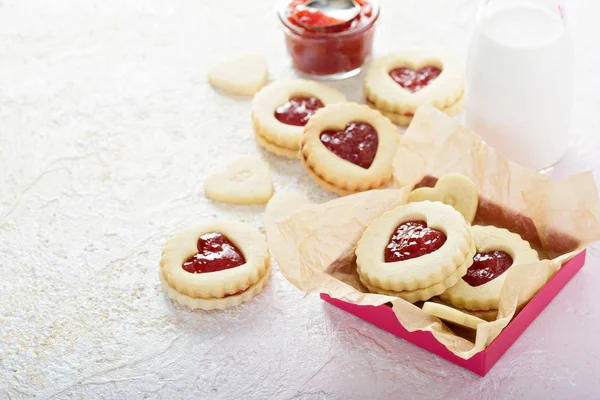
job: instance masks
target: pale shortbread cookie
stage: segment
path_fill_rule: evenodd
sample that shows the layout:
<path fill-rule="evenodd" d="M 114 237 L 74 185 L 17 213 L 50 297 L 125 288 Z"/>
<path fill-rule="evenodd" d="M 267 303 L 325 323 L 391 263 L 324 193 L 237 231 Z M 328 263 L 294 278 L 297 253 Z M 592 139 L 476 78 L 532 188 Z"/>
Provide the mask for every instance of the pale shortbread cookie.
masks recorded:
<path fill-rule="evenodd" d="M 216 171 L 207 177 L 204 184 L 205 196 L 216 201 L 234 204 L 266 204 L 273 194 L 273 185 L 269 169 L 266 163 L 258 157 L 252 156 L 243 156 L 236 159 L 226 166 L 225 169 Z"/>
<path fill-rule="evenodd" d="M 466 313 L 460 311 L 454 308 L 446 306 L 445 305 L 433 302 L 425 302 L 423 305 L 422 310 L 440 319 L 472 329 L 477 329 L 477 326 L 487 322 L 487 321 Z"/>
<path fill-rule="evenodd" d="M 326 189 L 342 195 L 386 187 L 392 182 L 392 162 L 400 140 L 400 136 L 396 127 L 380 113 L 367 106 L 354 103 L 340 103 L 327 106 L 317 111 L 309 121 L 304 130 L 301 141 L 301 157 L 303 165 L 311 177 L 320 185 Z M 376 132 L 377 138 L 377 149 L 369 168 L 364 168 L 337 155 L 326 147 L 321 139 L 322 133 L 327 130 L 336 131 L 344 131 L 348 125 L 353 122 L 370 124 Z"/>
<path fill-rule="evenodd" d="M 250 300 L 262 292 L 264 288 L 268 284 L 271 273 L 271 268 L 269 267 L 261 279 L 256 283 L 241 293 L 220 298 L 207 299 L 203 298 L 196 298 L 190 297 L 179 292 L 170 286 L 163 278 L 162 274 L 159 276 L 162 288 L 168 297 L 180 304 L 185 305 L 193 309 L 201 309 L 206 310 L 223 309 L 239 305 Z"/>
<path fill-rule="evenodd" d="M 329 104 L 337 103 L 346 101 L 345 96 L 338 91 L 313 81 L 300 79 L 281 81 L 270 84 L 257 93 L 252 102 L 252 114 L 253 126 L 259 142 L 267 151 L 271 151 L 276 154 L 295 158 L 300 147 L 300 140 L 304 127 L 282 123 L 275 116 L 276 109 L 285 104 L 293 97 L 302 97 L 317 98 L 325 106 Z"/>
<path fill-rule="evenodd" d="M 491 310 L 468 310 L 450 305 L 446 303 L 439 299 L 439 297 L 435 297 L 430 299 L 430 301 L 454 308 L 461 312 L 471 315 L 489 322 L 489 321 L 493 321 L 497 319 L 498 310 L 493 309 Z"/>
<path fill-rule="evenodd" d="M 401 126 L 407 126 L 411 123 L 413 118 L 413 114 L 401 114 L 391 113 L 381 110 L 379 110 L 382 114 L 389 118 L 394 124 Z M 464 105 L 464 96 L 461 96 L 456 102 L 446 108 L 442 109 L 441 111 L 450 116 L 454 116 L 458 114 L 462 109 Z M 373 108 L 377 109 L 372 102 L 367 99 L 367 104 Z"/>
<path fill-rule="evenodd" d="M 469 225 L 459 213 L 451 207 L 439 202 L 424 201 L 400 206 L 387 212 L 371 223 L 364 232 L 356 248 L 356 254 L 357 270 L 363 282 L 384 290 L 398 292 L 419 290 L 432 286 L 445 281 L 458 270 L 468 268 L 471 264 L 475 249 Z M 384 251 L 397 227 L 407 221 L 425 221 L 428 227 L 443 232 L 446 236 L 446 241 L 440 248 L 430 253 L 418 257 L 395 262 L 385 262 Z"/>
<path fill-rule="evenodd" d="M 447 51 L 428 49 L 411 49 L 392 54 L 376 60 L 370 66 L 365 79 L 365 95 L 377 109 L 387 113 L 403 116 L 414 113 L 421 104 L 431 104 L 442 111 L 455 104 L 463 95 L 465 84 L 465 77 L 464 66 L 460 60 Z M 415 92 L 406 89 L 399 85 L 389 74 L 393 69 L 405 67 L 417 70 L 426 66 L 433 66 L 441 69 L 441 73 L 426 86 Z"/>
<path fill-rule="evenodd" d="M 475 310 L 482 311 L 498 309 L 500 293 L 508 270 L 516 265 L 539 262 L 537 252 L 531 248 L 530 244 L 518 235 L 507 230 L 491 226 L 473 226 L 471 229 L 477 253 L 496 251 L 504 251 L 512 258 L 513 263 L 505 272 L 486 283 L 474 287 L 469 285 L 464 279 L 460 279 L 457 284 L 449 288 L 440 296 L 441 300 L 454 306 L 468 310 Z M 533 297 L 539 288 L 533 286 L 530 291 L 521 301 L 526 302 Z"/>
<path fill-rule="evenodd" d="M 461 174 L 455 173 L 450 173 L 441 177 L 433 188 L 425 187 L 416 189 L 411 192 L 408 197 L 408 202 L 417 202 L 426 200 L 433 201 L 438 201 L 451 206 L 461 213 L 467 222 L 472 223 L 475 217 L 478 205 L 478 198 L 477 189 L 473 181 Z"/>
<path fill-rule="evenodd" d="M 246 54 L 214 65 L 208 72 L 207 76 L 209 83 L 213 86 L 224 90 L 230 93 L 239 95 L 250 96 L 261 90 L 267 81 L 268 75 L 268 69 L 266 60 L 263 55 L 253 54 Z"/>
<path fill-rule="evenodd" d="M 193 298 L 210 299 L 216 299 L 237 294 L 256 284 L 266 273 L 270 265 L 269 253 L 264 235 L 257 229 L 247 224 L 235 221 L 214 220 L 205 222 L 181 231 L 168 240 L 163 250 L 160 265 L 161 275 L 169 287 L 183 295 Z M 235 267 L 214 272 L 198 273 L 191 273 L 183 269 L 183 264 L 190 258 L 198 253 L 198 238 L 209 233 L 219 233 L 223 235 L 236 246 L 245 258 L 245 263 Z"/>
<path fill-rule="evenodd" d="M 444 280 L 430 286 L 416 290 L 404 291 L 396 291 L 386 290 L 370 284 L 360 279 L 362 284 L 371 292 L 386 295 L 399 297 L 411 303 L 428 300 L 435 296 L 437 296 L 445 291 L 449 287 L 453 286 L 465 274 L 471 263 L 466 262 L 453 273 Z"/>
<path fill-rule="evenodd" d="M 296 191 L 290 191 L 288 192 L 278 192 L 268 201 L 265 211 L 265 219 L 278 220 L 286 217 L 294 213 L 299 208 L 309 203 L 307 198 L 303 193 Z"/>

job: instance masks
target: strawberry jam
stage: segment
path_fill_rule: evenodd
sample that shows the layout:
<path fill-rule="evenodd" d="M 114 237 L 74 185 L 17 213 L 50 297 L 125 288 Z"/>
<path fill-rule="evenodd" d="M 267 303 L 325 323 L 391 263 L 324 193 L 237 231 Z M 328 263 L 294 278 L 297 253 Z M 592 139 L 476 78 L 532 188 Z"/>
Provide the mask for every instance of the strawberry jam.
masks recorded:
<path fill-rule="evenodd" d="M 396 262 L 416 258 L 433 252 L 439 249 L 445 243 L 447 238 L 445 234 L 437 230 L 428 227 L 426 221 L 408 221 L 399 225 L 391 236 L 388 244 L 385 249 L 384 256 L 385 262 Z"/>
<path fill-rule="evenodd" d="M 360 5 L 360 12 L 356 17 L 343 23 L 324 15 L 321 11 L 306 7 L 306 3 L 312 0 L 292 0 L 279 10 L 279 17 L 283 26 L 287 48 L 296 69 L 305 74 L 321 76 L 351 75 L 350 72 L 357 74 L 364 63 L 371 54 L 375 23 L 379 15 L 379 9 L 377 0 L 354 0 Z"/>
<path fill-rule="evenodd" d="M 489 251 L 491 252 L 476 253 L 473 259 L 473 263 L 463 278 L 466 283 L 473 287 L 477 287 L 493 280 L 505 272 L 513 263 L 512 257 L 503 251 Z"/>
<path fill-rule="evenodd" d="M 334 26 L 338 26 L 344 24 L 345 22 L 328 16 L 319 10 L 306 7 L 302 4 L 306 3 L 302 1 L 294 1 L 289 7 L 294 8 L 294 12 L 289 17 L 290 22 L 295 23 L 303 27 L 310 28 L 318 28 L 323 29 L 328 28 L 330 29 Z"/>
<path fill-rule="evenodd" d="M 320 108 L 324 107 L 323 103 L 318 99 L 313 97 L 305 97 L 297 96 L 291 98 L 288 102 L 278 107 L 275 112 L 276 119 L 285 124 L 299 126 L 304 126 L 312 115 Z"/>
<path fill-rule="evenodd" d="M 427 66 L 418 70 L 414 70 L 406 67 L 396 68 L 389 72 L 390 77 L 397 83 L 404 88 L 414 93 L 422 89 L 439 76 L 442 71 L 440 68 L 433 66 Z"/>
<path fill-rule="evenodd" d="M 320 139 L 326 148 L 341 158 L 354 164 L 362 168 L 367 169 L 370 167 L 377 153 L 378 141 L 377 131 L 369 124 L 362 122 L 350 122 L 343 131 L 337 131 L 331 130 L 323 131 L 320 135 Z"/>
<path fill-rule="evenodd" d="M 184 270 L 190 273 L 202 273 L 215 272 L 236 267 L 245 264 L 246 261 L 243 255 L 235 245 L 226 237 L 222 233 L 215 232 L 202 235 L 198 240 L 197 245 L 198 253 L 186 260 L 182 266 Z"/>

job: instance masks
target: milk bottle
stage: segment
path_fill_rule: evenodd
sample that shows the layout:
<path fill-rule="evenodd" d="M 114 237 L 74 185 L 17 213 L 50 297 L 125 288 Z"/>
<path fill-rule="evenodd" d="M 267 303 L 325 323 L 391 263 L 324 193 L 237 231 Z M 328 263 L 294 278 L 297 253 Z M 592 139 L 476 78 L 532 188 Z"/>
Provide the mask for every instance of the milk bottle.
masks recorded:
<path fill-rule="evenodd" d="M 573 60 L 571 39 L 565 23 L 563 8 L 555 1 L 545 0 L 489 0 L 482 9 L 469 51 L 467 63 L 467 77 L 465 123 L 488 143 L 508 158 L 522 165 L 541 170 L 558 162 L 568 148 L 573 86 Z"/>

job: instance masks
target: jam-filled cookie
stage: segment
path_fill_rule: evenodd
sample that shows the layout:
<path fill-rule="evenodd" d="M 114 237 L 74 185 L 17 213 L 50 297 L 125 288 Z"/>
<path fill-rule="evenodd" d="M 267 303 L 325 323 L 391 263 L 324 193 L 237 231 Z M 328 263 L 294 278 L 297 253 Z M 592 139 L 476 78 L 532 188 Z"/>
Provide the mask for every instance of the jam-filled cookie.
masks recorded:
<path fill-rule="evenodd" d="M 456 284 L 445 291 L 440 297 L 444 302 L 467 311 L 497 311 L 500 293 L 506 277 L 506 271 L 514 265 L 535 263 L 539 261 L 537 252 L 531 248 L 530 244 L 518 235 L 507 230 L 491 226 L 473 226 L 471 230 L 474 238 L 476 249 L 472 264 L 465 275 Z M 530 293 L 520 300 L 524 303 L 529 300 L 539 288 L 532 287 Z"/>
<path fill-rule="evenodd" d="M 410 302 L 427 300 L 442 293 L 448 288 L 456 284 L 472 264 L 475 249 L 469 225 L 459 213 L 451 207 L 442 203 L 425 201 L 403 205 L 385 213 L 367 227 L 357 245 L 356 254 L 357 269 L 362 283 L 372 292 L 400 297 Z"/>
<path fill-rule="evenodd" d="M 411 192 L 408 197 L 408 202 L 422 201 L 426 200 L 433 201 L 438 201 L 451 206 L 461 213 L 467 222 L 472 223 L 475 217 L 478 205 L 478 195 L 476 186 L 471 180 L 463 175 L 455 173 L 450 173 L 441 177 L 433 188 L 425 187 L 416 189 Z"/>
<path fill-rule="evenodd" d="M 310 176 L 320 185 L 330 191 L 343 195 L 389 186 L 392 180 L 392 163 L 400 138 L 397 128 L 384 116 L 367 106 L 354 103 L 340 103 L 327 106 L 317 111 L 306 126 L 301 141 L 301 155 L 302 163 Z"/>
<path fill-rule="evenodd" d="M 224 308 L 241 304 L 259 294 L 266 285 L 270 274 L 270 260 L 265 238 L 256 228 L 240 222 L 215 220 L 205 222 L 199 225 L 183 230 L 169 239 L 163 251 L 160 266 L 160 277 L 164 289 L 170 298 L 182 304 L 207 310 Z"/>
<path fill-rule="evenodd" d="M 410 123 L 415 112 L 421 104 L 431 104 L 451 116 L 456 114 L 462 110 L 465 81 L 464 67 L 460 61 L 448 52 L 425 49 L 414 49 L 392 54 L 374 61 L 369 68 L 365 81 L 365 94 L 367 102 L 370 106 L 380 111 L 396 124 L 405 126 Z"/>
<path fill-rule="evenodd" d="M 265 149 L 275 154 L 297 159 L 300 142 L 304 127 L 315 112 L 326 105 L 346 101 L 345 96 L 336 90 L 316 82 L 307 80 L 298 79 L 276 82 L 265 87 L 255 95 L 252 104 L 252 117 L 256 140 Z"/>
<path fill-rule="evenodd" d="M 486 321 L 493 321 L 497 319 L 498 309 L 484 310 L 467 310 L 459 307 L 453 306 L 443 301 L 438 297 L 434 297 L 429 301 L 436 303 L 455 309 L 460 312 L 465 313 Z"/>

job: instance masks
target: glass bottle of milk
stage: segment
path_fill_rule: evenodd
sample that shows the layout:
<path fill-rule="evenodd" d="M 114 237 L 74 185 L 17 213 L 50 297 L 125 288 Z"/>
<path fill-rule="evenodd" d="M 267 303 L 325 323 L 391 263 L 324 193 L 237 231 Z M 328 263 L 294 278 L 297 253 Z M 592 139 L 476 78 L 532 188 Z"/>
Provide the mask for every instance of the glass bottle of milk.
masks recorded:
<path fill-rule="evenodd" d="M 573 96 L 573 62 L 572 45 L 561 2 L 557 0 L 487 0 L 481 10 L 468 54 L 465 124 L 506 157 L 522 165 L 539 170 L 550 167 L 560 160 L 568 148 L 571 111 Z"/>

